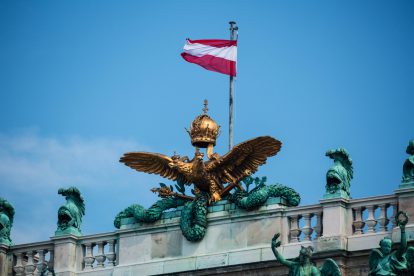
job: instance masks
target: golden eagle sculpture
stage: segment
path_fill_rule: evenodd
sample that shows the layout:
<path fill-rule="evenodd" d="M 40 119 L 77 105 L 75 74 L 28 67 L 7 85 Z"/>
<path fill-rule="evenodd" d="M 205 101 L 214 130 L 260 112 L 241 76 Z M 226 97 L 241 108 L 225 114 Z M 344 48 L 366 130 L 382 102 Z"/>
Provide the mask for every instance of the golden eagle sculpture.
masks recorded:
<path fill-rule="evenodd" d="M 242 189 L 238 182 L 257 171 L 259 166 L 265 164 L 268 157 L 276 155 L 279 151 L 281 147 L 281 142 L 269 136 L 263 136 L 251 139 L 234 146 L 230 151 L 223 156 L 213 153 L 213 147 L 215 146 L 220 127 L 207 114 L 207 102 L 205 102 L 204 114 L 199 116 L 192 122 L 189 133 L 191 138 L 192 145 L 196 147 L 195 153 L 192 161 L 187 157 L 181 157 L 175 154 L 170 157 L 159 153 L 139 152 L 134 152 L 126 153 L 119 161 L 138 171 L 152 174 L 156 174 L 174 181 L 180 181 L 188 185 L 194 184 L 196 194 L 202 191 L 210 194 L 210 202 L 214 202 L 219 200 L 231 190 L 237 186 Z M 207 161 L 204 160 L 204 154 L 200 152 L 199 148 L 207 148 Z"/>

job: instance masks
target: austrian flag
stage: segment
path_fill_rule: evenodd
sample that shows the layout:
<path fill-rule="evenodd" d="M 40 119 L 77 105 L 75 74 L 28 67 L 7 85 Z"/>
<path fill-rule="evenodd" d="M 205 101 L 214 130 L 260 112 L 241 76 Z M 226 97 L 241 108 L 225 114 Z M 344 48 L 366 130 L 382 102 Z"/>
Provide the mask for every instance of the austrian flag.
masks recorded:
<path fill-rule="evenodd" d="M 225 74 L 232 76 L 236 76 L 237 47 L 237 40 L 217 40 L 219 39 L 193 40 L 188 39 L 184 47 L 184 52 L 180 55 L 188 62 L 197 64 L 204 68 L 208 70 L 217 72 Z"/>

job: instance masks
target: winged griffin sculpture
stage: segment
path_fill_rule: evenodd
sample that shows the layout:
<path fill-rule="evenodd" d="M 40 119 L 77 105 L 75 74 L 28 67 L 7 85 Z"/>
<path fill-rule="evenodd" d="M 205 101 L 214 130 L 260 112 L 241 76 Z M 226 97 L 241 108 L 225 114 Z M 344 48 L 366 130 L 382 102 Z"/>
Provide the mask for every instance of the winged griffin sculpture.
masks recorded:
<path fill-rule="evenodd" d="M 289 206 L 297 206 L 300 201 L 300 196 L 292 189 L 281 184 L 271 185 L 264 185 L 265 179 L 257 183 L 256 188 L 250 191 L 243 190 L 241 183 L 246 184 L 251 174 L 255 173 L 261 165 L 265 164 L 268 158 L 277 154 L 281 147 L 281 142 L 269 136 L 262 136 L 241 143 L 232 148 L 229 152 L 222 156 L 213 152 L 220 129 L 216 122 L 207 115 L 207 101 L 205 101 L 204 113 L 196 117 L 188 131 L 192 144 L 195 148 L 195 153 L 191 160 L 186 156 L 180 156 L 176 154 L 169 156 L 157 153 L 143 152 L 135 152 L 125 153 L 119 161 L 140 172 L 158 175 L 176 182 L 175 188 L 179 193 L 173 191 L 174 187 L 160 183 L 160 188 L 153 188 L 152 191 L 162 198 L 147 209 L 138 204 L 134 204 L 121 211 L 114 220 L 115 227 L 120 228 L 123 219 L 132 218 L 139 222 L 154 222 L 160 219 L 165 210 L 182 206 L 180 225 L 183 235 L 190 241 L 200 241 L 204 236 L 207 229 L 207 216 L 208 206 L 224 198 L 228 199 L 240 208 L 249 210 L 261 206 L 270 197 L 283 197 Z M 185 195 L 185 185 L 193 186 L 192 192 L 194 196 Z M 206 149 L 206 156 L 202 153 L 200 149 Z M 234 188 L 238 188 L 234 193 L 229 194 Z"/>

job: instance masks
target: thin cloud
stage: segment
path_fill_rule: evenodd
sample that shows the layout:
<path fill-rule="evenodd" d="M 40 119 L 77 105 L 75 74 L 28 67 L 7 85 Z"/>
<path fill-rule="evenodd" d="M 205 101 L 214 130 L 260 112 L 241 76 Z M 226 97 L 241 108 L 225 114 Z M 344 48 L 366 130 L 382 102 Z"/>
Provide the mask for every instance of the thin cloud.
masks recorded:
<path fill-rule="evenodd" d="M 81 191 L 85 199 L 86 207 L 86 214 L 84 218 L 83 231 L 92 233 L 113 230 L 112 221 L 117 212 L 130 205 L 138 202 L 144 205 L 149 205 L 151 201 L 146 198 L 138 198 L 139 190 L 143 188 L 148 189 L 155 181 L 144 174 L 137 174 L 118 163 L 119 157 L 125 152 L 133 150 L 148 150 L 148 148 L 130 140 L 103 138 L 88 139 L 81 137 L 72 137 L 61 139 L 41 136 L 38 131 L 27 130 L 14 133 L 0 133 L 0 196 L 10 201 L 16 210 L 15 221 L 12 231 L 12 238 L 15 244 L 46 240 L 55 233 L 57 218 L 56 212 L 59 206 L 64 204 L 64 199 L 56 194 L 59 187 L 77 186 Z M 112 202 L 114 191 L 125 191 L 124 201 Z"/>

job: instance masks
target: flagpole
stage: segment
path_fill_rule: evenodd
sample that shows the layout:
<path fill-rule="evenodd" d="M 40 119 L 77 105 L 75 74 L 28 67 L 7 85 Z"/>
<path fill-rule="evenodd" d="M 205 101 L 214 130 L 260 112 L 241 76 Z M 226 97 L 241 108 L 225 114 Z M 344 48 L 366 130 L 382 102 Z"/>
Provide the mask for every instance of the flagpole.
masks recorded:
<path fill-rule="evenodd" d="M 230 76 L 229 98 L 229 149 L 230 151 L 233 146 L 233 139 L 232 135 L 233 123 L 233 76 Z M 231 21 L 229 22 L 230 26 L 230 40 L 234 40 L 234 31 L 237 30 L 238 30 L 238 27 L 237 26 L 233 26 L 237 23 L 233 21 Z"/>

